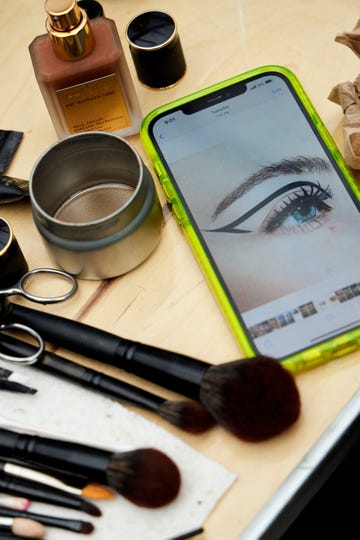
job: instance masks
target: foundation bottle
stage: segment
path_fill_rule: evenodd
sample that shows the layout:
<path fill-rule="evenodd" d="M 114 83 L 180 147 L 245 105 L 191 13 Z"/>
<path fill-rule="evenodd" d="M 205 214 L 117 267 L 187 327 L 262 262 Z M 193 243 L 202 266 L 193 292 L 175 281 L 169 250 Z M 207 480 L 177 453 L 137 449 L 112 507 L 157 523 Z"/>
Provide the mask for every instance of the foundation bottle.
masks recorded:
<path fill-rule="evenodd" d="M 124 137 L 137 133 L 141 123 L 142 115 L 114 20 L 103 17 L 99 17 L 89 20 L 85 10 L 79 7 L 75 0 L 46 0 L 45 9 L 48 15 L 46 22 L 47 34 L 36 37 L 29 47 L 36 78 L 59 139 L 71 134 L 93 130 L 113 132 Z"/>

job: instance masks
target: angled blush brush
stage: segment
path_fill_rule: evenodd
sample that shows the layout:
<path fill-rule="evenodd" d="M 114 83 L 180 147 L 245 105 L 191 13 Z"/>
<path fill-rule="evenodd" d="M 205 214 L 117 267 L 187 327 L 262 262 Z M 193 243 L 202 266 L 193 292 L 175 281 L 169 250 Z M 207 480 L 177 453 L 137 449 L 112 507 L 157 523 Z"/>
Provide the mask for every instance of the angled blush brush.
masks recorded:
<path fill-rule="evenodd" d="M 93 532 L 94 528 L 92 523 L 80 520 L 70 519 L 25 511 L 16 510 L 2 507 L 0 505 L 0 516 L 5 517 L 22 518 L 34 520 L 34 521 L 47 526 L 54 527 L 78 533 L 89 534 Z"/>
<path fill-rule="evenodd" d="M 97 360 L 114 365 L 148 380 L 203 403 L 219 423 L 238 437 L 248 441 L 262 441 L 281 433 L 291 426 L 298 418 L 300 413 L 300 396 L 294 379 L 291 373 L 281 366 L 280 362 L 271 358 L 262 356 L 215 365 L 186 356 L 122 338 L 110 333 L 82 323 L 11 303 L 9 321 L 29 325 L 47 340 L 55 344 Z"/>
<path fill-rule="evenodd" d="M 89 368 L 80 365 L 51 352 L 45 351 L 41 357 L 34 366 L 63 378 L 68 379 L 85 387 L 98 391 L 103 394 L 145 409 L 150 410 L 179 428 L 193 434 L 202 433 L 214 426 L 216 422 L 206 407 L 196 400 L 168 400 L 162 397 Z M 2 333 L 0 340 L 0 346 L 7 354 L 30 355 L 34 353 L 36 348 L 29 344 Z"/>
<path fill-rule="evenodd" d="M 142 448 L 124 452 L 112 452 L 77 443 L 20 433 L 0 428 L 0 451 L 3 456 L 12 456 L 29 460 L 40 463 L 44 462 L 52 466 L 75 470 L 87 475 L 90 479 L 101 484 L 109 485 L 130 501 L 139 506 L 154 508 L 163 506 L 171 502 L 179 492 L 181 480 L 178 467 L 167 455 L 160 451 L 152 448 Z"/>

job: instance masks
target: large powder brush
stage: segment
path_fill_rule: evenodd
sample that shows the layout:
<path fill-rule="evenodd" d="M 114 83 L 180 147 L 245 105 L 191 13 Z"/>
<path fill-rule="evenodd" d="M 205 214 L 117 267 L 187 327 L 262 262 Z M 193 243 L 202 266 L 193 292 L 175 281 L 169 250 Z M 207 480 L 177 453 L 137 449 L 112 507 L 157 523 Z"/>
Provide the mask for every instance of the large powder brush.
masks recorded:
<path fill-rule="evenodd" d="M 262 356 L 215 365 L 186 356 L 122 338 L 110 333 L 82 323 L 17 305 L 11 304 L 10 321 L 24 324 L 33 328 L 45 339 L 55 344 L 89 357 L 121 368 L 145 379 L 203 403 L 220 424 L 240 438 L 249 441 L 262 441 L 281 433 L 295 423 L 300 413 L 300 397 L 293 375 L 277 361 L 268 357 Z"/>
<path fill-rule="evenodd" d="M 156 508 L 166 505 L 175 499 L 180 489 L 181 479 L 178 467 L 165 453 L 153 448 L 143 448 L 122 452 L 112 452 L 77 443 L 21 433 L 5 429 L 0 429 L 0 453 L 5 457 L 16 457 L 40 464 L 44 463 L 54 467 L 62 468 L 86 475 L 90 480 L 110 486 L 130 501 L 139 506 L 150 508 Z"/>

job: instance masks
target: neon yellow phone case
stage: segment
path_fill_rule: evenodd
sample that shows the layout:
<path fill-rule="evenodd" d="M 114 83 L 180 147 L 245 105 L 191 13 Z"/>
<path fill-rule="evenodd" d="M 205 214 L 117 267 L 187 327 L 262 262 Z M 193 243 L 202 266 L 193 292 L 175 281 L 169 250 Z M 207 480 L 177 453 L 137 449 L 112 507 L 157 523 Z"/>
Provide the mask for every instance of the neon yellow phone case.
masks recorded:
<path fill-rule="evenodd" d="M 249 71 L 167 104 L 156 109 L 149 113 L 144 119 L 141 127 L 140 134 L 145 149 L 151 160 L 156 173 L 173 210 L 174 214 L 181 226 L 204 272 L 245 356 L 250 357 L 256 355 L 255 351 L 246 334 L 238 317 L 229 300 L 197 234 L 166 169 L 158 153 L 149 133 L 149 127 L 152 121 L 162 114 L 200 97 L 260 74 L 273 73 L 279 73 L 288 80 L 301 103 L 309 115 L 315 128 L 331 154 L 358 201 L 360 201 L 360 188 L 345 164 L 344 160 L 333 139 L 321 120 L 296 76 L 289 69 L 279 66 L 269 65 Z M 356 350 L 360 345 L 360 328 L 357 328 L 281 360 L 285 367 L 294 372 L 300 372 Z"/>

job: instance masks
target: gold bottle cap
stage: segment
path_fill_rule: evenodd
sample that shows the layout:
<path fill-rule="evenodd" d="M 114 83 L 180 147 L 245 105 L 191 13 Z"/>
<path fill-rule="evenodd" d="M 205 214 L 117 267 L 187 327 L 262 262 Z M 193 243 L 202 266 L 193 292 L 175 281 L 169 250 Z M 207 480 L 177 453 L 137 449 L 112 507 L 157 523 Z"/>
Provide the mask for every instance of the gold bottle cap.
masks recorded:
<path fill-rule="evenodd" d="M 46 0 L 45 6 L 48 16 L 46 23 L 46 29 L 53 44 L 56 55 L 63 60 L 75 60 L 87 55 L 91 52 L 94 46 L 94 41 L 92 32 L 88 21 L 88 17 L 85 10 L 79 7 L 76 0 Z"/>
<path fill-rule="evenodd" d="M 45 8 L 50 18 L 50 25 L 54 30 L 63 31 L 68 31 L 78 26 L 81 21 L 82 17 L 80 10 L 75 0 L 46 0 Z"/>

